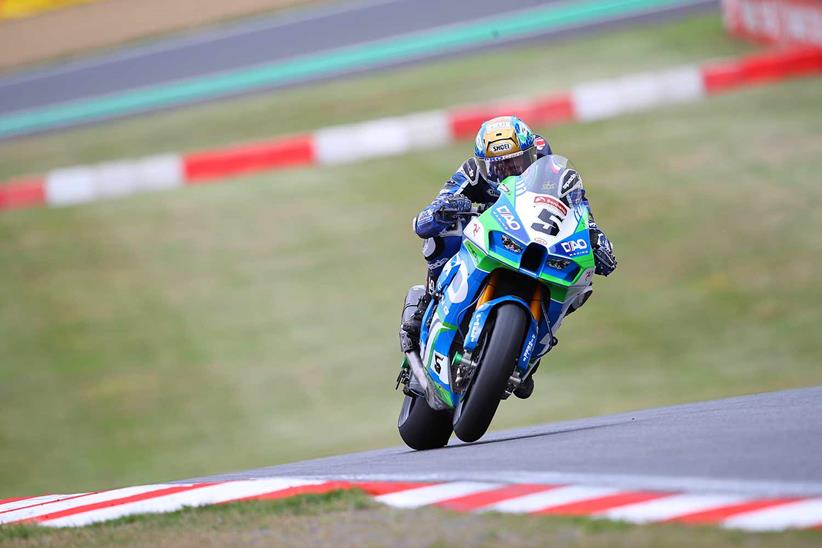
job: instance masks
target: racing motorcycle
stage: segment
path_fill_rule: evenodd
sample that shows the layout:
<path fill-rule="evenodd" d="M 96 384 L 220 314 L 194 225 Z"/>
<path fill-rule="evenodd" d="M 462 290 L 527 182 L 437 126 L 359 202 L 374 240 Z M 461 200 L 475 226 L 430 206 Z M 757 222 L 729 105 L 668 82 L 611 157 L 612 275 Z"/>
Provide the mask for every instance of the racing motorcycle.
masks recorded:
<path fill-rule="evenodd" d="M 507 399 L 537 368 L 541 359 L 556 343 L 555 334 L 572 305 L 588 295 L 595 267 L 589 232 L 589 214 L 578 173 L 567 158 L 553 154 L 537 160 L 520 176 L 507 177 L 499 186 L 499 199 L 485 210 L 476 207 L 469 212 L 441 211 L 443 215 L 451 214 L 464 233 L 460 250 L 445 266 L 436 283 L 435 294 L 423 316 L 418 350 L 406 353 L 397 382 L 405 394 L 398 421 L 399 434 L 409 447 L 419 450 L 445 447 L 453 431 L 460 440 L 473 443 L 485 434 L 502 399 Z M 401 320 L 413 315 L 426 289 L 414 285 L 407 293 Z"/>

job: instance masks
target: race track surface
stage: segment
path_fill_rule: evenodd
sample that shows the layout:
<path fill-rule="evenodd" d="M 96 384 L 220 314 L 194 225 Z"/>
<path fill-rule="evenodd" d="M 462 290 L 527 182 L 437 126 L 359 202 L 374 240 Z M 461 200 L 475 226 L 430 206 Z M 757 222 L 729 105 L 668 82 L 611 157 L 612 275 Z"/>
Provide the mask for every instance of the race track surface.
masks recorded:
<path fill-rule="evenodd" d="M 534 0 L 506 4 L 491 0 L 366 0 L 329 7 L 308 8 L 273 16 L 260 17 L 164 39 L 144 45 L 127 47 L 107 53 L 0 76 L 0 115 L 137 89 L 212 74 L 292 59 L 438 27 L 478 20 L 548 4 L 572 4 L 580 0 Z M 664 8 L 654 9 L 642 15 L 548 31 L 538 38 L 559 37 L 587 30 L 591 32 L 609 26 L 644 21 L 662 20 L 699 10 L 716 9 L 719 0 L 693 0 Z M 317 80 L 329 77 L 314 75 L 301 81 Z M 512 41 L 501 41 L 500 45 L 507 45 Z"/>
<path fill-rule="evenodd" d="M 224 480 L 291 476 L 340 479 L 432 481 L 459 480 L 547 483 L 594 483 L 626 488 L 701 492 L 722 491 L 769 496 L 806 496 L 822 494 L 822 386 L 639 411 L 496 432 L 473 444 L 461 444 L 452 437 L 452 444 L 440 450 L 417 452 L 401 447 L 344 455 L 203 478 L 197 480 Z"/>

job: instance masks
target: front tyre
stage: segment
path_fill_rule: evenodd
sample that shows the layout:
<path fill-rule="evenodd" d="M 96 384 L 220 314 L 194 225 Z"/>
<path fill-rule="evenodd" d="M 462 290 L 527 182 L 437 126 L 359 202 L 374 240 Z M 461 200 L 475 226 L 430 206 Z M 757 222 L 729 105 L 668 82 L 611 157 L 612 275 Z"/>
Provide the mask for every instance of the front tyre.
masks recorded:
<path fill-rule="evenodd" d="M 447 444 L 452 432 L 452 411 L 436 411 L 431 409 L 424 398 L 406 395 L 400 413 L 398 424 L 399 433 L 404 442 L 411 448 L 417 450 L 425 450 L 443 447 Z"/>
<path fill-rule="evenodd" d="M 496 318 L 479 363 L 477 372 L 468 392 L 460 403 L 454 417 L 453 429 L 458 438 L 465 442 L 473 442 L 482 437 L 489 427 L 508 384 L 521 351 L 528 319 L 523 308 L 513 303 L 504 303 L 496 310 Z"/>

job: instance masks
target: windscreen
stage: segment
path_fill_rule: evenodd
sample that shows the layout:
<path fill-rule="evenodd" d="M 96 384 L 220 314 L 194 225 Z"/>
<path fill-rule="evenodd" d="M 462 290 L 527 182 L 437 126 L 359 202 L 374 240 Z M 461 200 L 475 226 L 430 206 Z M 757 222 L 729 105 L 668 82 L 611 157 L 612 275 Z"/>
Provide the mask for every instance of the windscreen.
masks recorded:
<path fill-rule="evenodd" d="M 573 192 L 569 196 L 569 191 L 581 184 L 579 175 L 573 165 L 567 158 L 557 155 L 548 155 L 536 161 L 523 173 L 517 184 L 518 190 L 523 189 L 528 192 L 543 195 L 547 195 L 562 199 L 569 206 L 576 206 L 578 199 L 575 195 L 582 194 Z"/>

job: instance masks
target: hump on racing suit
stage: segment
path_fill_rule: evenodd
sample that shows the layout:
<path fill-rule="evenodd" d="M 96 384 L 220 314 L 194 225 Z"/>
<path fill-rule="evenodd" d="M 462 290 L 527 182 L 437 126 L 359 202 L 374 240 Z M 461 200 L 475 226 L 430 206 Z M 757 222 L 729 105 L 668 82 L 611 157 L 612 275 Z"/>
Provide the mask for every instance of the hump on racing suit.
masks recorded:
<path fill-rule="evenodd" d="M 470 156 L 446 182 L 436 198 L 415 218 L 414 229 L 417 235 L 422 238 L 430 238 L 441 235 L 451 227 L 451 223 L 437 218 L 434 213 L 453 196 L 463 196 L 472 202 L 487 205 L 493 204 L 499 196 L 496 183 L 489 181 L 482 177 L 475 158 Z M 537 135 L 535 141 L 535 145 L 537 149 L 537 159 L 553 153 L 546 139 Z"/>
<path fill-rule="evenodd" d="M 437 215 L 437 211 L 445 205 L 452 209 L 469 210 L 473 202 L 489 206 L 499 198 L 498 184 L 487 180 L 481 176 L 475 157 L 468 158 L 445 184 L 437 196 L 414 220 L 414 230 L 419 237 L 424 239 L 423 254 L 428 264 L 428 285 L 437 279 L 446 262 L 458 252 L 462 238 L 461 227 L 455 224 L 453 219 L 445 219 Z M 613 253 L 613 247 L 607 237 L 596 224 L 582 185 L 575 192 L 581 193 L 580 200 L 588 207 L 592 242 L 595 249 L 596 274 L 607 276 L 616 268 L 616 260 Z M 551 147 L 543 137 L 536 135 L 537 159 L 552 154 Z"/>

